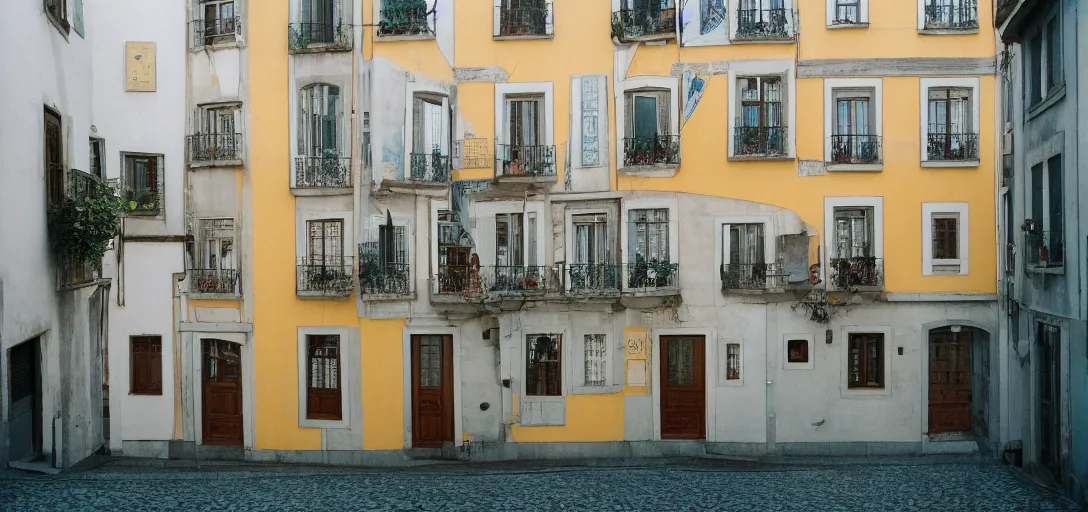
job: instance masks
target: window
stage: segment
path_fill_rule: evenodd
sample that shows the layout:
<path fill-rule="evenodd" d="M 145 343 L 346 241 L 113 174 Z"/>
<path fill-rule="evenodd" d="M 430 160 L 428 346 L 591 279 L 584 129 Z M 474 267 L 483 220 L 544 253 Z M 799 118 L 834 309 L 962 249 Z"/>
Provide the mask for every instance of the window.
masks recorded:
<path fill-rule="evenodd" d="M 928 132 L 927 151 L 929 160 L 978 160 L 978 134 L 974 126 L 971 90 L 966 88 L 930 88 L 928 95 Z"/>
<path fill-rule="evenodd" d="M 408 257 L 407 225 L 394 225 L 391 215 L 387 214 L 385 222 L 379 225 L 379 218 L 372 218 L 371 223 L 366 232 L 366 238 L 359 248 L 360 259 L 359 268 L 359 278 L 363 295 L 376 294 L 406 294 L 411 292 L 410 263 Z"/>
<path fill-rule="evenodd" d="M 679 164 L 679 138 L 670 136 L 671 109 L 670 104 L 670 92 L 666 90 L 646 89 L 625 92 L 625 109 L 624 166 L 664 164 Z"/>
<path fill-rule="evenodd" d="M 1026 42 L 1024 46 L 1025 52 L 1024 65 L 1026 105 L 1029 109 L 1039 104 L 1064 85 L 1062 62 L 1061 18 L 1059 9 L 1039 26 L 1035 33 L 1025 38 Z"/>
<path fill-rule="evenodd" d="M 233 244 L 234 240 L 234 219 L 200 219 L 200 225 L 201 229 L 202 251 L 201 257 L 204 268 L 218 270 L 234 270 Z"/>
<path fill-rule="evenodd" d="M 836 207 L 834 211 L 835 219 L 834 246 L 836 250 L 833 256 L 839 258 L 861 258 L 874 256 L 873 245 L 874 234 L 873 217 L 873 208 L 865 207 Z"/>
<path fill-rule="evenodd" d="M 739 111 L 741 115 L 737 122 L 734 146 L 736 155 L 777 155 L 786 153 L 786 141 L 787 135 L 784 120 L 783 100 L 784 94 L 781 77 L 777 76 L 767 77 L 739 77 L 737 83 L 739 94 Z"/>
<path fill-rule="evenodd" d="M 723 291 L 741 289 L 763 289 L 767 286 L 768 268 L 765 252 L 764 224 L 760 223 L 722 224 L 723 250 L 721 275 Z"/>
<path fill-rule="evenodd" d="M 125 190 L 123 199 L 127 202 L 126 207 L 130 215 L 147 214 L 160 214 L 160 204 L 163 157 L 159 155 L 124 154 L 124 184 Z"/>
<path fill-rule="evenodd" d="M 526 363 L 526 396 L 562 396 L 561 365 L 561 336 L 557 334 L 532 334 L 527 336 Z"/>
<path fill-rule="evenodd" d="M 959 219 L 958 214 L 952 213 L 935 214 L 932 219 L 932 235 L 933 245 L 932 256 L 935 260 L 951 260 L 958 259 L 958 229 Z"/>
<path fill-rule="evenodd" d="M 884 388 L 884 333 L 849 333 L 848 338 L 848 388 Z"/>
<path fill-rule="evenodd" d="M 334 85 L 324 84 L 313 84 L 303 88 L 300 97 L 299 140 L 299 155 L 311 157 L 339 157 L 341 148 L 340 120 L 342 115 L 340 103 L 340 88 Z"/>
<path fill-rule="evenodd" d="M 544 128 L 542 112 L 543 108 L 543 98 L 539 96 L 517 96 L 509 99 L 507 103 L 510 116 L 508 128 L 510 136 L 509 140 L 512 146 L 519 147 L 528 147 L 540 145 Z"/>
<path fill-rule="evenodd" d="M 499 153 L 497 157 L 505 162 L 502 171 L 502 175 L 528 174 L 533 175 L 551 175 L 555 173 L 554 160 L 554 147 L 547 143 L 545 132 L 545 98 L 541 95 L 517 95 L 507 97 L 505 106 L 507 117 L 505 128 L 508 144 L 497 147 Z"/>
<path fill-rule="evenodd" d="M 307 335 L 308 368 L 306 398 L 306 419 L 329 420 L 337 421 L 342 419 L 340 337 L 336 335 Z"/>
<path fill-rule="evenodd" d="M 978 0 L 921 0 L 920 6 L 922 18 L 920 29 L 937 30 L 963 30 L 978 29 Z"/>
<path fill-rule="evenodd" d="M 45 153 L 44 157 L 48 199 L 50 206 L 56 206 L 62 204 L 64 197 L 64 186 L 65 172 L 63 148 L 61 134 L 61 123 L 60 116 L 46 109 L 44 119 L 44 143 Z"/>
<path fill-rule="evenodd" d="M 739 0 L 739 6 L 734 33 L 734 39 L 782 39 L 791 37 L 790 25 L 791 27 L 792 8 L 787 8 L 785 0 Z"/>
<path fill-rule="evenodd" d="M 67 0 L 45 0 L 45 11 L 50 20 L 67 36 L 70 26 L 67 15 L 68 11 L 67 6 Z"/>
<path fill-rule="evenodd" d="M 203 6 L 202 21 L 203 31 L 202 44 L 209 45 L 217 43 L 233 41 L 238 27 L 236 17 L 233 0 L 201 0 Z"/>
<path fill-rule="evenodd" d="M 236 160 L 240 159 L 242 141 L 240 132 L 238 128 L 241 124 L 241 107 L 237 104 L 229 105 L 207 105 L 201 106 L 198 113 L 197 132 L 190 140 L 190 161 L 195 162 L 215 160 Z"/>
<path fill-rule="evenodd" d="M 877 130 L 876 111 L 873 104 L 874 92 L 873 88 L 859 88 L 857 89 L 834 89 L 832 93 L 835 112 L 832 126 L 830 162 L 834 164 L 871 164 L 880 162 L 880 141 Z"/>
<path fill-rule="evenodd" d="M 307 221 L 308 240 L 307 253 L 309 264 L 323 267 L 327 266 L 339 268 L 343 263 L 343 219 L 324 219 Z"/>
<path fill-rule="evenodd" d="M 831 0 L 834 2 L 832 15 L 829 25 L 850 25 L 863 23 L 863 20 L 867 21 L 867 18 L 862 18 L 862 3 L 868 0 Z"/>
<path fill-rule="evenodd" d="M 534 36 L 547 35 L 551 33 L 551 22 L 550 9 L 553 2 L 542 0 L 497 0 L 496 5 L 498 24 L 496 35 L 501 37 Z"/>
<path fill-rule="evenodd" d="M 100 179 L 105 180 L 105 164 L 104 160 L 105 152 L 104 148 L 105 144 L 104 139 L 92 137 L 89 139 L 90 145 L 90 174 Z"/>
<path fill-rule="evenodd" d="M 496 215 L 496 265 L 500 267 L 509 266 L 520 266 L 524 264 L 523 237 L 523 215 L 518 213 Z"/>
<path fill-rule="evenodd" d="M 412 141 L 410 159 L 410 179 L 438 182 L 446 182 L 449 178 L 449 162 L 448 119 L 445 98 L 431 95 L 418 94 L 413 97 L 412 124 Z"/>
<path fill-rule="evenodd" d="M 137 395 L 162 395 L 162 343 L 161 336 L 131 336 L 130 340 L 131 360 L 130 393 Z"/>
<path fill-rule="evenodd" d="M 787 341 L 787 359 L 788 363 L 809 363 L 809 341 L 806 339 L 793 339 Z"/>
<path fill-rule="evenodd" d="M 579 214 L 572 217 L 574 230 L 573 237 L 574 254 L 573 259 L 575 264 L 598 264 L 611 262 L 611 252 L 608 247 L 607 214 L 601 213 L 593 214 Z"/>
<path fill-rule="evenodd" d="M 1056 155 L 1036 165 L 1031 168 L 1031 218 L 1026 223 L 1028 228 L 1025 254 L 1028 264 L 1037 267 L 1062 267 L 1064 262 L 1064 222 L 1063 218 L 1064 196 L 1062 175 L 1063 171 L 1062 156 Z"/>
<path fill-rule="evenodd" d="M 584 386 L 591 387 L 596 387 L 605 386 L 607 382 L 607 353 L 606 336 L 603 334 L 586 334 L 584 337 L 584 363 L 585 371 Z"/>
<path fill-rule="evenodd" d="M 669 245 L 669 209 L 659 208 L 661 209 L 639 209 L 630 211 L 630 236 L 632 264 L 637 264 L 643 262 L 670 262 Z"/>
<path fill-rule="evenodd" d="M 734 381 L 741 380 L 741 347 L 739 343 L 728 343 L 726 346 L 726 362 L 725 366 L 726 370 L 725 376 L 727 381 Z"/>
<path fill-rule="evenodd" d="M 922 225 L 923 275 L 939 275 L 943 274 L 968 275 L 969 224 L 968 211 L 968 203 L 960 202 L 958 203 L 922 203 Z"/>
<path fill-rule="evenodd" d="M 331 43 L 338 40 L 340 15 L 336 8 L 339 2 L 332 0 L 304 0 L 302 4 L 301 19 L 301 27 L 309 43 Z"/>

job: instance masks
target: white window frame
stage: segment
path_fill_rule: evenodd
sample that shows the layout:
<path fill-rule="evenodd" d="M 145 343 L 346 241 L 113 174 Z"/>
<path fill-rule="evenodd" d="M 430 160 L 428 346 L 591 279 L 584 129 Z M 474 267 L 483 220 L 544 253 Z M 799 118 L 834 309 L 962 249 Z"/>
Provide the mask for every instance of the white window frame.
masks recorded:
<path fill-rule="evenodd" d="M 865 28 L 869 26 L 869 0 L 856 0 L 859 2 L 858 11 L 858 19 L 856 23 L 843 23 L 835 24 L 836 8 L 837 4 L 836 0 L 826 0 L 826 25 L 828 29 L 857 28 Z"/>
<path fill-rule="evenodd" d="M 737 158 L 735 144 L 735 129 L 737 125 L 740 101 L 738 89 L 736 83 L 739 77 L 780 76 L 785 90 L 786 111 L 784 119 L 788 126 L 786 155 L 780 158 L 787 159 L 796 159 L 796 95 L 795 62 L 791 60 L 752 60 L 748 61 L 731 61 L 728 71 L 728 106 L 726 114 L 728 121 L 726 137 L 728 151 L 727 155 L 729 159 Z M 747 159 L 743 154 L 739 159 Z"/>
<path fill-rule="evenodd" d="M 892 389 L 899 383 L 893 379 L 894 373 L 892 365 L 893 359 L 892 354 L 898 352 L 898 344 L 892 335 L 893 331 L 891 326 L 868 326 L 849 325 L 841 327 L 839 344 L 841 346 L 839 360 L 841 374 L 840 381 L 840 398 L 861 399 L 881 399 L 890 398 Z M 867 334 L 883 334 L 883 388 L 849 388 L 849 337 L 850 333 Z"/>
<path fill-rule="evenodd" d="M 920 113 L 921 117 L 920 130 L 920 159 L 922 167 L 977 167 L 981 164 L 979 160 L 967 161 L 930 161 L 927 148 L 929 121 L 929 90 L 935 88 L 954 88 L 970 90 L 971 100 L 971 108 L 972 130 L 980 135 L 979 157 L 982 155 L 981 138 L 985 136 L 980 123 L 980 81 L 978 77 L 970 77 L 966 78 L 920 78 Z"/>
<path fill-rule="evenodd" d="M 502 8 L 504 0 L 494 0 L 493 19 L 493 37 L 497 39 L 533 39 L 550 38 L 554 37 L 554 0 L 540 0 L 544 5 L 547 15 L 545 22 L 545 34 L 531 35 L 501 36 L 500 32 L 501 24 L 501 16 L 500 9 Z"/>
<path fill-rule="evenodd" d="M 353 261 L 356 259 L 357 245 L 356 247 L 352 212 L 344 210 L 321 210 L 319 206 L 321 198 L 315 197 L 312 202 L 306 201 L 308 207 L 304 207 L 300 200 L 296 199 L 296 257 L 296 265 L 298 260 L 309 257 L 308 234 L 308 222 L 318 220 L 341 220 L 343 226 L 342 231 L 343 255 Z"/>
<path fill-rule="evenodd" d="M 614 331 L 607 325 L 597 328 L 587 328 L 575 329 L 575 338 L 570 345 L 571 350 L 570 357 L 566 358 L 572 365 L 571 371 L 573 378 L 571 393 L 576 395 L 595 394 L 611 394 L 624 391 L 622 383 L 617 384 L 615 372 L 616 367 L 617 341 Z M 603 335 L 605 340 L 605 384 L 600 386 L 586 386 L 585 381 L 585 339 L 586 335 Z"/>
<path fill-rule="evenodd" d="M 777 232 L 773 217 L 769 215 L 758 215 L 756 216 L 724 216 L 715 218 L 716 234 L 715 269 L 721 269 L 722 265 L 729 264 L 730 242 L 724 235 L 727 229 L 734 224 L 763 224 L 764 252 L 764 263 L 777 263 L 776 247 L 774 242 L 777 238 Z"/>
<path fill-rule="evenodd" d="M 779 0 L 787 13 L 787 19 L 786 28 L 788 36 L 781 39 L 765 40 L 760 40 L 757 42 L 761 44 L 776 43 L 793 43 L 797 35 L 796 21 L 794 15 L 793 0 Z M 726 0 L 729 19 L 728 20 L 729 38 L 732 43 L 744 43 L 749 41 L 744 40 L 738 41 L 736 39 L 739 22 L 739 11 L 742 5 L 745 0 Z M 759 4 L 759 9 L 772 9 L 771 5 L 774 0 L 748 0 Z M 682 26 L 677 28 L 682 31 Z"/>
<path fill-rule="evenodd" d="M 745 355 L 745 347 L 742 339 L 738 338 L 721 338 L 717 344 L 717 385 L 723 387 L 743 387 L 746 372 L 744 359 Z M 738 379 L 728 379 L 728 349 L 729 345 L 738 345 L 739 370 L 740 374 Z"/>
<path fill-rule="evenodd" d="M 782 335 L 781 340 L 782 368 L 785 370 L 813 370 L 816 356 L 815 351 L 814 334 L 810 333 L 789 333 Z M 788 342 L 792 340 L 803 340 L 807 342 L 808 352 L 808 361 L 803 363 L 793 363 L 789 362 Z"/>
<path fill-rule="evenodd" d="M 969 275 L 968 265 L 969 231 L 968 202 L 947 202 L 945 203 L 922 203 L 922 237 L 923 275 Z M 957 219 L 957 245 L 958 259 L 933 259 L 933 220 L 943 215 L 954 215 Z M 934 267 L 942 265 L 958 265 L 958 272 L 934 272 Z"/>
<path fill-rule="evenodd" d="M 653 90 L 668 93 L 668 134 L 680 136 L 680 110 L 679 106 L 680 90 L 680 82 L 678 77 L 659 77 L 641 76 L 623 80 L 619 85 L 616 91 L 616 109 L 616 160 L 618 169 L 622 167 L 623 160 L 623 141 L 626 136 L 626 130 L 627 124 L 625 102 L 628 93 L 636 93 L 641 90 Z M 675 175 L 675 169 L 670 169 L 666 175 Z"/>
<path fill-rule="evenodd" d="M 670 263 L 680 264 L 679 245 L 679 231 L 678 203 L 676 199 L 636 199 L 625 202 L 622 207 L 620 232 L 621 236 L 620 252 L 623 256 L 622 264 L 630 264 L 633 260 L 635 254 L 627 254 L 630 240 L 629 225 L 630 214 L 631 210 L 651 209 L 667 209 L 669 217 L 668 224 L 669 249 Z M 622 285 L 624 290 L 629 289 L 629 272 L 625 271 L 622 274 Z"/>
<path fill-rule="evenodd" d="M 360 369 L 359 329 L 354 327 L 328 326 L 318 326 L 314 327 L 297 327 L 298 416 L 298 426 L 302 428 L 343 429 L 350 429 L 355 412 L 351 406 L 359 399 L 354 394 Z M 309 335 L 334 335 L 339 336 L 341 403 L 341 420 L 323 420 L 307 419 L 307 388 L 309 364 L 308 339 Z"/>
<path fill-rule="evenodd" d="M 409 82 L 405 95 L 406 106 L 405 118 L 404 145 L 405 179 L 409 179 L 410 172 L 409 168 L 412 153 L 425 153 L 430 154 L 432 150 L 428 147 L 421 151 L 414 147 L 415 143 L 415 119 L 413 105 L 417 96 L 422 97 L 424 102 L 431 102 L 440 101 L 443 115 L 441 121 L 441 144 L 440 151 L 442 155 L 449 157 L 451 148 L 450 103 L 448 93 L 437 87 L 418 86 L 418 82 Z"/>
<path fill-rule="evenodd" d="M 523 243 L 524 265 L 529 265 L 532 260 L 530 256 L 530 250 L 532 246 L 529 234 L 529 218 L 534 215 L 536 219 L 536 229 L 533 233 L 536 238 L 534 255 L 537 266 L 547 265 L 545 245 L 545 240 L 543 204 L 539 202 L 522 203 L 521 201 L 499 201 L 492 202 L 476 203 L 473 207 L 474 211 L 472 221 L 476 227 L 473 233 L 476 254 L 478 254 L 481 265 L 485 267 L 495 265 L 496 257 L 496 237 L 495 228 L 497 215 L 516 213 L 523 213 Z M 435 248 L 433 254 L 437 259 L 437 235 L 432 240 L 432 244 Z M 434 272 L 437 274 L 437 265 Z"/>
<path fill-rule="evenodd" d="M 871 208 L 873 212 L 873 258 L 883 261 L 883 244 L 884 240 L 883 217 L 883 198 L 874 196 L 847 196 L 845 197 L 825 197 L 824 206 L 824 221 L 823 246 L 827 249 L 824 251 L 823 271 L 822 275 L 826 277 L 830 268 L 830 260 L 838 257 L 837 252 L 837 245 L 834 241 L 835 225 L 835 208 Z"/>
<path fill-rule="evenodd" d="M 495 84 L 495 131 L 497 144 L 510 144 L 511 138 L 509 122 L 508 107 L 510 101 L 518 99 L 517 96 L 538 95 L 543 97 L 544 132 L 541 137 L 543 145 L 550 146 L 555 145 L 554 138 L 554 98 L 552 82 L 526 82 L 522 83 L 515 83 Z"/>
<path fill-rule="evenodd" d="M 873 125 L 871 134 L 880 138 L 881 142 L 880 155 L 880 163 L 872 164 L 835 164 L 827 163 L 826 168 L 830 171 L 843 170 L 866 171 L 881 171 L 883 167 L 882 92 L 882 78 L 853 78 L 837 79 L 825 78 L 824 83 L 824 162 L 831 162 L 832 152 L 832 142 L 831 138 L 835 133 L 837 117 L 837 100 L 838 94 L 855 91 L 867 95 L 871 98 L 870 105 Z"/>
<path fill-rule="evenodd" d="M 568 264 L 575 264 L 574 257 L 575 252 L 574 243 L 574 217 L 580 215 L 605 215 L 606 244 L 610 242 L 614 244 L 617 240 L 608 240 L 608 233 L 615 232 L 618 237 L 621 227 L 614 225 L 618 220 L 617 210 L 606 207 L 579 207 L 570 203 L 565 209 L 565 232 L 564 236 L 565 260 Z M 622 248 L 612 247 L 615 261 L 609 262 L 618 265 L 622 265 L 623 252 Z M 571 289 L 572 283 L 569 278 L 564 278 L 566 291 Z"/>
<path fill-rule="evenodd" d="M 198 41 L 195 37 L 196 26 L 190 28 L 190 35 L 193 39 L 192 50 L 199 50 L 205 48 L 215 49 L 220 48 L 237 47 L 244 43 L 242 32 L 242 18 L 241 11 L 245 0 L 191 0 L 193 11 L 192 22 L 203 23 L 207 22 L 205 6 L 209 3 L 219 4 L 221 10 L 221 3 L 233 3 L 232 7 L 234 23 L 234 31 L 230 34 L 223 34 L 212 37 L 224 39 L 220 42 L 207 43 L 209 37 L 206 35 Z M 225 18 L 219 17 L 216 22 L 222 23 Z"/>

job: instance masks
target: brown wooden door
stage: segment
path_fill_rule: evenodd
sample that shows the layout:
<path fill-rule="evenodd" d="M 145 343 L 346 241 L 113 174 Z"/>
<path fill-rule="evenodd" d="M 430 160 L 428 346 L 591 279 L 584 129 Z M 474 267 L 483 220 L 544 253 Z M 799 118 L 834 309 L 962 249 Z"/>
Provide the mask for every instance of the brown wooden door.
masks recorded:
<path fill-rule="evenodd" d="M 660 352 L 661 356 L 660 373 L 661 405 L 661 439 L 705 439 L 706 435 L 705 353 L 705 336 L 671 336 L 662 338 Z"/>
<path fill-rule="evenodd" d="M 443 443 L 453 441 L 453 410 L 452 337 L 448 335 L 413 335 L 411 340 L 412 362 L 412 425 L 413 447 L 442 447 Z"/>
<path fill-rule="evenodd" d="M 970 356 L 971 336 L 968 330 L 953 334 L 949 329 L 930 333 L 929 350 L 929 395 L 928 426 L 930 434 L 949 432 L 971 432 L 971 367 Z"/>
<path fill-rule="evenodd" d="M 241 345 L 224 340 L 203 339 L 202 396 L 202 428 L 203 444 L 218 445 L 241 446 L 243 442 Z"/>

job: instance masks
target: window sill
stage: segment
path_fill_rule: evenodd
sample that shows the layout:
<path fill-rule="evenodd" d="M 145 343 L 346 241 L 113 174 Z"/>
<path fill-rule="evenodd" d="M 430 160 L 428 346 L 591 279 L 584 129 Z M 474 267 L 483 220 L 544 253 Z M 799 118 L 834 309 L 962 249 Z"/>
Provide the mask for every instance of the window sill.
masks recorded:
<path fill-rule="evenodd" d="M 572 394 L 577 395 L 603 395 L 614 394 L 623 392 L 624 388 L 622 385 L 608 385 L 606 386 L 575 386 Z"/>
<path fill-rule="evenodd" d="M 979 28 L 975 27 L 973 28 L 964 28 L 960 29 L 946 28 L 924 28 L 918 30 L 918 34 L 925 35 L 970 35 L 979 33 Z"/>
<path fill-rule="evenodd" d="M 189 300 L 235 300 L 239 298 L 238 293 L 213 293 L 191 292 L 187 292 L 186 295 Z"/>
<path fill-rule="evenodd" d="M 240 167 L 244 164 L 242 159 L 235 159 L 233 160 L 211 160 L 191 161 L 188 166 L 193 169 L 198 168 L 231 167 Z"/>
<path fill-rule="evenodd" d="M 510 40 L 529 40 L 550 39 L 554 39 L 554 34 L 528 34 L 524 35 L 497 35 L 493 36 L 493 40 L 497 41 Z"/>
<path fill-rule="evenodd" d="M 846 29 L 867 29 L 871 25 L 867 22 L 859 22 L 857 23 L 847 23 L 833 24 L 827 25 L 827 29 L 831 30 Z"/>
<path fill-rule="evenodd" d="M 244 43 L 235 39 L 234 41 L 214 43 L 194 46 L 191 51 L 195 51 L 208 50 L 215 51 L 231 49 L 239 49 L 244 48 Z"/>
<path fill-rule="evenodd" d="M 1064 275 L 1064 266 L 1060 266 L 1046 267 L 1042 266 L 1026 265 L 1026 273 L 1038 274 Z"/>
<path fill-rule="evenodd" d="M 827 171 L 847 172 L 879 172 L 883 170 L 883 163 L 869 164 L 834 164 L 828 163 L 824 165 Z"/>
<path fill-rule="evenodd" d="M 643 166 L 628 166 L 617 169 L 618 174 L 639 176 L 648 177 L 674 177 L 680 166 L 679 164 L 659 164 L 661 165 Z"/>
<path fill-rule="evenodd" d="M 795 157 L 791 155 L 730 155 L 727 161 L 751 161 L 755 162 L 762 161 L 788 161 L 795 160 Z"/>
<path fill-rule="evenodd" d="M 296 297 L 302 300 L 334 300 L 341 301 L 346 300 L 352 296 L 353 290 L 349 290 L 347 291 L 296 291 Z"/>
<path fill-rule="evenodd" d="M 794 44 L 797 39 L 793 36 L 775 36 L 777 37 L 757 38 L 748 38 L 740 37 L 731 38 L 730 41 L 733 44 L 738 44 L 742 45 L 747 44 Z"/>
<path fill-rule="evenodd" d="M 126 211 L 122 213 L 123 216 L 130 217 L 140 218 L 157 219 L 162 219 L 162 213 L 157 209 L 155 210 L 140 210 Z"/>
<path fill-rule="evenodd" d="M 958 161 L 954 160 L 942 161 L 936 161 L 929 160 L 921 162 L 921 167 L 926 168 L 965 168 L 980 167 L 980 160 L 966 160 Z"/>
<path fill-rule="evenodd" d="M 333 429 L 350 429 L 348 418 L 346 418 L 339 420 L 327 420 L 305 419 L 300 419 L 299 424 L 299 428 L 310 428 Z M 305 400 L 305 397 L 301 397 L 300 400 Z"/>
<path fill-rule="evenodd" d="M 435 34 L 417 34 L 415 35 L 376 35 L 374 39 L 377 42 L 413 41 L 428 40 L 432 40 L 436 39 Z"/>
<path fill-rule="evenodd" d="M 133 392 L 131 391 L 127 394 L 131 397 L 162 397 L 163 393 L 161 391 L 157 393 L 149 392 Z"/>
<path fill-rule="evenodd" d="M 415 292 L 410 292 L 408 293 L 370 293 L 361 295 L 364 302 L 380 302 L 403 301 L 414 301 L 417 297 Z"/>
<path fill-rule="evenodd" d="M 326 52 L 348 52 L 352 51 L 353 43 L 338 43 L 318 43 L 299 48 L 289 48 L 288 53 L 293 54 L 323 53 Z"/>
<path fill-rule="evenodd" d="M 630 37 L 619 37 L 613 36 L 614 41 L 615 39 L 620 44 L 626 44 L 638 42 L 648 43 L 651 42 L 666 42 L 669 40 L 676 39 L 676 34 L 671 31 L 667 32 Z"/>
<path fill-rule="evenodd" d="M 1047 96 L 1038 103 L 1033 106 L 1028 107 L 1025 121 L 1030 121 L 1037 117 L 1064 98 L 1066 91 L 1066 85 L 1064 82 L 1055 87 L 1054 91 L 1050 92 Z"/>
<path fill-rule="evenodd" d="M 291 192 L 294 196 L 299 197 L 333 196 L 344 195 L 354 195 L 354 188 L 350 187 L 328 188 L 300 188 L 292 187 Z"/>
<path fill-rule="evenodd" d="M 847 399 L 884 399 L 890 396 L 890 389 L 886 386 L 881 388 L 875 388 L 857 387 L 853 388 L 847 387 L 844 388 L 841 397 Z"/>

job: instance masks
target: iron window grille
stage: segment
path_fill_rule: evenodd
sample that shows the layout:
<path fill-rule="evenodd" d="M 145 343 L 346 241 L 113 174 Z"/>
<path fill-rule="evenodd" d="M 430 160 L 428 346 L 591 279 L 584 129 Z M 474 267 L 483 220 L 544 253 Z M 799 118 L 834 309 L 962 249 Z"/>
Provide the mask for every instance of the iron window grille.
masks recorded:
<path fill-rule="evenodd" d="M 503 37 L 532 36 L 542 36 L 552 34 L 552 11 L 553 5 L 551 1 L 541 0 L 503 0 L 501 5 L 495 7 L 499 22 L 498 36 Z"/>
<path fill-rule="evenodd" d="M 584 385 L 588 387 L 594 387 L 605 386 L 607 383 L 607 347 L 605 334 L 586 334 L 584 337 L 584 368 L 585 374 Z"/>
<path fill-rule="evenodd" d="M 369 229 L 365 241 L 360 245 L 359 266 L 360 290 L 363 295 L 402 295 L 411 293 L 410 264 L 408 257 L 408 248 L 407 231 L 405 226 L 398 226 L 387 223 Z"/>
<path fill-rule="evenodd" d="M 939 29 L 962 30 L 978 29 L 978 0 L 926 0 L 925 7 L 925 29 Z"/>

